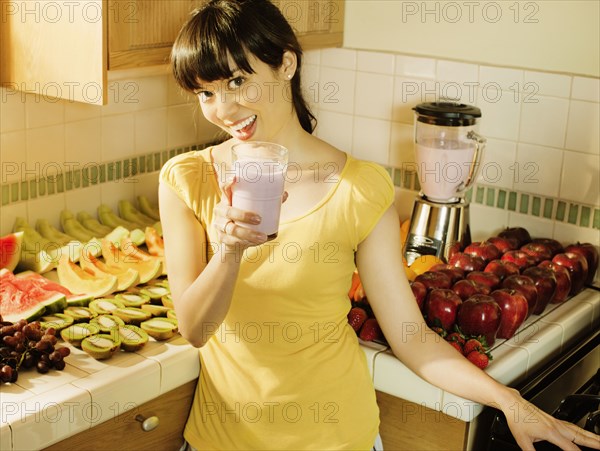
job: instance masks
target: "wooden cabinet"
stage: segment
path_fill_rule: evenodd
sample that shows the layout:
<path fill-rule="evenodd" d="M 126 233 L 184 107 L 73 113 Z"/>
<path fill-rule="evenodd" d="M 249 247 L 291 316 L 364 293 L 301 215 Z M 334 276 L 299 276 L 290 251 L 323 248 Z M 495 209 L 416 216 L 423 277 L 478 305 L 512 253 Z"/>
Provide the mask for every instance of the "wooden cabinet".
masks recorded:
<path fill-rule="evenodd" d="M 194 380 L 157 398 L 90 429 L 46 448 L 45 451 L 57 451 L 80 450 L 92 451 L 99 450 L 148 450 L 177 451 L 183 442 L 183 430 L 190 410 L 197 381 Z M 151 417 L 158 417 L 158 426 L 149 431 L 143 431 L 141 420 Z M 135 418 L 139 416 L 139 421 Z"/>
<path fill-rule="evenodd" d="M 468 423 L 418 404 L 407 401 L 382 392 L 376 391 L 377 399 L 380 411 L 380 432 L 384 450 L 439 451 L 455 450 L 457 451 L 466 449 L 467 443 Z"/>
<path fill-rule="evenodd" d="M 0 0 L 2 16 L 0 35 L 0 81 L 9 90 L 36 93 L 48 99 L 57 98 L 101 105 L 108 102 L 107 71 L 167 64 L 172 42 L 191 10 L 203 4 L 206 0 L 88 0 L 84 2 L 32 0 L 21 2 L 10 0 Z M 295 29 L 304 48 L 310 49 L 343 45 L 344 0 L 274 0 Z"/>

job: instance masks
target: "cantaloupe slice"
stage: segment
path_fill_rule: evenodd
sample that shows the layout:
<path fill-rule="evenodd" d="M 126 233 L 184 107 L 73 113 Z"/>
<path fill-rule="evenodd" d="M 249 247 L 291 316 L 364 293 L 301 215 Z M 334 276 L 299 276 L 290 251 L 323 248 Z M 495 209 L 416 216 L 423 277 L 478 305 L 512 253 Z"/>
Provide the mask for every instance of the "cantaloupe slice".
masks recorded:
<path fill-rule="evenodd" d="M 109 274 L 98 276 L 86 271 L 76 264 L 71 261 L 67 256 L 62 256 L 57 267 L 57 272 L 60 283 L 72 292 L 80 294 L 88 294 L 94 297 L 102 297 L 110 294 L 117 290 L 118 280 L 116 276 Z"/>
<path fill-rule="evenodd" d="M 118 268 L 130 268 L 136 270 L 139 274 L 139 284 L 144 284 L 157 277 L 162 273 L 162 265 L 161 261 L 145 253 L 149 259 L 142 259 L 141 254 L 141 250 L 137 253 L 126 254 L 123 249 L 117 248 L 111 241 L 102 239 L 102 253 L 106 265 Z M 131 246 L 135 246 L 132 242 Z"/>
<path fill-rule="evenodd" d="M 100 276 L 109 274 L 117 277 L 118 282 L 117 291 L 123 291 L 139 283 L 140 279 L 139 272 L 132 268 L 126 268 L 110 266 L 96 258 L 90 254 L 86 257 L 82 256 L 79 263 L 83 269 L 95 275 Z"/>

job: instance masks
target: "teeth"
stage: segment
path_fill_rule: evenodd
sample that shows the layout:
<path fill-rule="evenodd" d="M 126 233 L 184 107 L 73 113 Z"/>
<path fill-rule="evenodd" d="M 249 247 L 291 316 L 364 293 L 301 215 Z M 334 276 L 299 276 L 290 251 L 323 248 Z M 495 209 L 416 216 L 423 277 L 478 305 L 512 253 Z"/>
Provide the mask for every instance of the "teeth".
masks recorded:
<path fill-rule="evenodd" d="M 240 130 L 254 122 L 256 119 L 256 115 L 253 115 L 242 122 L 231 127 L 232 129 L 236 131 Z"/>

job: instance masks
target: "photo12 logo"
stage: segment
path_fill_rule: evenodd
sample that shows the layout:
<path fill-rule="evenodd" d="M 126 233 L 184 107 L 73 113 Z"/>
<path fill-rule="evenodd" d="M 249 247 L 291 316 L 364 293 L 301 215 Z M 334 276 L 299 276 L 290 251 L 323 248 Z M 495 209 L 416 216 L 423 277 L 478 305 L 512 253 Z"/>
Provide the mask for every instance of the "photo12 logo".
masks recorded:
<path fill-rule="evenodd" d="M 51 24 L 61 22 L 73 23 L 77 22 L 96 23 L 102 21 L 102 2 L 97 0 L 79 1 L 35 1 L 31 0 L 11 1 L 1 1 L 1 21 L 3 25 L 12 20 L 17 20 L 23 23 L 37 23 L 35 24 L 47 23 Z M 111 2 L 118 4 L 122 2 Z"/>
<path fill-rule="evenodd" d="M 478 22 L 491 23 L 497 23 L 501 21 L 511 21 L 515 23 L 534 24 L 539 22 L 540 6 L 538 2 L 508 1 L 487 1 L 483 2 L 475 1 L 465 1 L 461 2 L 449 1 L 424 1 L 420 2 L 408 1 L 402 1 L 402 12 L 401 17 L 402 23 L 418 22 L 423 23 L 474 23 Z"/>

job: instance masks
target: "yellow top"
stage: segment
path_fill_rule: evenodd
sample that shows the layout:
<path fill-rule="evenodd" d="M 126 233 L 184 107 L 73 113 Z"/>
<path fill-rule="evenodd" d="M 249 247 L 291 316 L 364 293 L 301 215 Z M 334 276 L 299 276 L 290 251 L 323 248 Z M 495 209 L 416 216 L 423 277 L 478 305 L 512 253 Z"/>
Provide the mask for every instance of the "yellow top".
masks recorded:
<path fill-rule="evenodd" d="M 278 237 L 258 247 L 246 249 L 229 311 L 222 325 L 206 325 L 205 331 L 217 331 L 200 351 L 201 369 L 200 380 L 184 435 L 192 446 L 199 449 L 310 450 L 371 450 L 378 431 L 379 421 L 374 389 L 364 354 L 358 344 L 356 334 L 346 321 L 350 303 L 348 297 L 357 246 L 370 232 L 394 198 L 393 184 L 384 169 L 376 164 L 358 160 L 348 155 L 341 175 L 331 182 L 331 188 L 322 201 L 304 215 L 281 223 Z M 207 233 L 207 242 L 216 242 L 217 238 L 211 225 L 213 208 L 221 196 L 209 149 L 180 155 L 169 160 L 161 171 L 160 181 L 168 184 L 195 213 Z"/>

